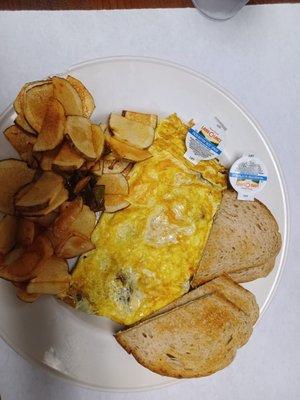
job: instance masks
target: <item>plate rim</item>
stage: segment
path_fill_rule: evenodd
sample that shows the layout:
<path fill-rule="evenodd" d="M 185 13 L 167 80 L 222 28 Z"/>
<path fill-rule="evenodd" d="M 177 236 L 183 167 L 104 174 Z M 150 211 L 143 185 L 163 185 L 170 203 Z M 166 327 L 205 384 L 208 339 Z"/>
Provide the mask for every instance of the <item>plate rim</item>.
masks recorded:
<path fill-rule="evenodd" d="M 289 194 L 285 177 L 280 161 L 270 141 L 258 121 L 243 105 L 238 99 L 222 86 L 206 75 L 194 69 L 179 63 L 160 58 L 144 56 L 125 55 L 102 57 L 91 59 L 74 64 L 69 67 L 63 72 L 55 75 L 66 75 L 79 68 L 94 64 L 101 63 L 127 61 L 145 63 L 150 63 L 169 67 L 189 74 L 196 78 L 205 82 L 216 90 L 241 112 L 246 119 L 253 127 L 262 140 L 270 155 L 279 178 L 280 185 L 283 196 L 283 202 L 285 218 L 285 226 L 284 232 L 285 241 L 283 241 L 280 257 L 280 266 L 274 278 L 274 281 L 267 298 L 260 311 L 259 318 L 255 325 L 257 325 L 268 308 L 275 295 L 284 272 L 290 244 L 290 240 L 291 220 Z M 174 379 L 169 382 L 153 385 L 146 386 L 142 388 L 114 388 L 104 387 L 81 381 L 76 378 L 67 375 L 30 355 L 13 344 L 0 329 L 0 338 L 16 353 L 32 365 L 43 369 L 47 371 L 66 382 L 74 384 L 77 386 L 103 392 L 126 393 L 152 391 L 173 385 L 183 381 Z M 13 110 L 13 103 L 11 103 L 0 113 L 0 120 L 4 119 Z"/>

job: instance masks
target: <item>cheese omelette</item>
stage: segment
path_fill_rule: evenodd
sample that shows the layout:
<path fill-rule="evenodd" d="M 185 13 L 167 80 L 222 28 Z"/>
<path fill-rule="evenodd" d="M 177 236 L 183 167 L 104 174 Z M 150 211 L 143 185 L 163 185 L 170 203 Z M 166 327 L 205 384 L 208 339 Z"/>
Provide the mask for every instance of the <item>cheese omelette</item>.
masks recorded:
<path fill-rule="evenodd" d="M 129 194 L 126 199 L 130 206 L 113 214 L 103 213 L 91 237 L 96 249 L 81 257 L 72 275 L 72 292 L 77 294 L 77 307 L 88 306 L 89 312 L 108 317 L 117 322 L 128 325 L 136 322 L 189 291 L 190 281 L 196 270 L 211 228 L 213 219 L 221 200 L 223 190 L 226 186 L 226 175 L 223 167 L 216 161 L 204 161 L 195 167 L 189 164 L 183 157 L 185 151 L 184 140 L 187 128 L 175 114 L 158 124 L 156 132 L 156 139 L 150 150 L 153 155 L 150 159 L 135 164 L 129 179 Z"/>

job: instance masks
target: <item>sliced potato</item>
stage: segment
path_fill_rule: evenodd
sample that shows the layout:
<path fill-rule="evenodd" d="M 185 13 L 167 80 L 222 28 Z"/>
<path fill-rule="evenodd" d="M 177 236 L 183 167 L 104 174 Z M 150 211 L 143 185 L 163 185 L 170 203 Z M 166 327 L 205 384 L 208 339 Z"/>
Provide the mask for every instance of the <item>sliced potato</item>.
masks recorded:
<path fill-rule="evenodd" d="M 33 147 L 34 151 L 43 151 L 50 150 L 54 149 L 57 145 L 61 143 L 63 139 L 66 120 L 64 108 L 58 100 L 54 98 L 50 98 L 48 102 L 48 106 L 45 115 L 37 140 Z"/>
<path fill-rule="evenodd" d="M 53 235 L 60 240 L 68 236 L 72 225 L 79 215 L 83 208 L 83 201 L 81 197 L 77 197 L 76 199 L 71 202 L 65 204 L 61 207 L 59 216 L 54 222 L 52 228 Z"/>
<path fill-rule="evenodd" d="M 127 181 L 125 177 L 121 174 L 103 174 L 102 176 L 98 178 L 97 183 L 99 185 L 104 185 L 105 187 L 105 195 L 127 195 L 129 191 L 129 186 Z"/>
<path fill-rule="evenodd" d="M 139 149 L 129 145 L 114 138 L 106 134 L 105 138 L 106 142 L 112 151 L 114 151 L 121 159 L 124 158 L 128 160 L 135 161 L 142 161 L 152 157 L 152 154 L 147 150 Z"/>
<path fill-rule="evenodd" d="M 33 136 L 27 133 L 16 125 L 12 125 L 3 132 L 6 138 L 18 153 L 21 159 L 28 162 L 34 158 L 32 153 L 34 145 L 36 141 L 36 137 Z"/>
<path fill-rule="evenodd" d="M 103 172 L 104 174 L 113 173 L 120 173 L 124 171 L 128 166 L 130 163 L 130 161 L 124 159 L 118 160 L 113 153 L 110 153 L 103 158 Z"/>
<path fill-rule="evenodd" d="M 129 120 L 130 120 L 144 124 L 150 126 L 154 129 L 156 128 L 158 119 L 157 115 L 130 111 L 126 110 L 123 110 L 122 115 L 124 117 Z"/>
<path fill-rule="evenodd" d="M 76 152 L 71 145 L 67 142 L 65 142 L 60 149 L 53 162 L 53 164 L 63 170 L 70 171 L 77 169 L 78 169 L 82 166 L 85 161 L 85 159 Z"/>
<path fill-rule="evenodd" d="M 15 203 L 15 208 L 21 212 L 32 211 L 39 211 L 49 206 L 50 202 L 54 199 L 63 188 L 64 183 L 63 178 L 59 175 L 53 172 L 49 171 L 45 171 L 38 180 L 28 186 L 26 191 L 21 193 L 17 193 Z"/>
<path fill-rule="evenodd" d="M 53 211 L 48 214 L 43 216 L 31 217 L 26 217 L 26 219 L 33 222 L 39 226 L 46 228 L 50 226 L 58 216 L 58 212 L 54 211 Z"/>
<path fill-rule="evenodd" d="M 113 213 L 120 210 L 125 208 L 129 206 L 131 204 L 125 200 L 123 196 L 119 195 L 106 195 L 106 193 L 104 199 L 105 203 L 105 212 Z"/>
<path fill-rule="evenodd" d="M 16 242 L 16 238 L 18 226 L 18 221 L 16 217 L 8 215 L 5 215 L 0 221 L 0 254 L 5 255 L 13 248 Z"/>
<path fill-rule="evenodd" d="M 47 111 L 49 99 L 53 96 L 53 87 L 51 83 L 45 83 L 38 85 L 34 86 L 26 90 L 25 94 L 23 112 L 24 110 L 24 115 L 27 121 L 34 130 L 39 133 L 41 130 L 45 115 Z"/>
<path fill-rule="evenodd" d="M 72 234 L 64 240 L 57 246 L 55 250 L 55 254 L 59 257 L 68 259 L 82 255 L 82 254 L 94 249 L 95 247 L 89 238 L 83 235 L 76 233 L 77 234 Z"/>
<path fill-rule="evenodd" d="M 18 287 L 16 293 L 17 297 L 22 301 L 26 302 L 27 303 L 32 303 L 37 300 L 37 299 L 41 297 L 41 294 L 35 293 L 29 293 L 26 291 L 26 287 L 23 289 Z"/>
<path fill-rule="evenodd" d="M 82 83 L 82 82 L 75 78 L 69 75 L 68 75 L 66 79 L 67 79 L 77 92 L 78 93 L 81 100 L 82 106 L 83 116 L 89 118 L 93 112 L 95 108 L 95 105 L 94 100 L 92 96 L 88 90 Z"/>
<path fill-rule="evenodd" d="M 18 191 L 21 187 L 27 184 L 33 180 L 36 170 L 29 168 L 25 162 L 20 160 L 10 159 L 0 160 L 0 186 L 2 191 L 0 198 L 0 211 L 6 214 L 14 214 L 14 196 Z"/>
<path fill-rule="evenodd" d="M 139 149 L 144 149 L 149 147 L 153 143 L 154 139 L 154 129 L 150 126 L 131 120 L 116 114 L 111 114 L 109 120 L 109 126 L 112 131 L 114 136 L 119 140 Z"/>
<path fill-rule="evenodd" d="M 24 108 L 26 91 L 27 91 L 35 86 L 37 86 L 42 85 L 46 83 L 51 83 L 51 81 L 49 80 L 43 80 L 39 81 L 35 81 L 29 82 L 24 84 L 17 96 L 13 104 L 16 113 L 24 116 Z"/>
<path fill-rule="evenodd" d="M 83 110 L 81 100 L 79 95 L 69 81 L 63 78 L 57 77 L 56 76 L 52 78 L 53 86 L 53 94 L 56 99 L 62 104 L 66 115 L 81 116 L 83 115 Z"/>
<path fill-rule="evenodd" d="M 25 290 L 30 294 L 38 293 L 47 294 L 57 294 L 62 292 L 67 291 L 70 281 L 70 276 L 68 272 L 68 265 L 66 261 L 58 257 L 52 256 L 52 257 L 44 261 L 36 277 L 30 281 Z"/>
<path fill-rule="evenodd" d="M 63 188 L 62 188 L 55 198 L 52 199 L 47 207 L 39 211 L 34 210 L 28 211 L 22 211 L 22 214 L 26 216 L 27 217 L 33 217 L 46 216 L 55 210 L 63 203 L 68 199 L 69 194 L 67 189 Z"/>
<path fill-rule="evenodd" d="M 5 257 L 4 262 L 0 268 L 0 278 L 6 279 L 11 281 L 22 282 L 27 281 L 37 276 L 39 269 L 44 261 L 48 258 L 52 256 L 53 252 L 53 248 L 51 242 L 46 236 L 42 236 L 42 235 L 37 237 L 34 243 L 25 251 L 19 249 L 13 250 Z"/>
<path fill-rule="evenodd" d="M 19 114 L 14 121 L 16 125 L 17 125 L 25 131 L 31 134 L 35 135 L 37 134 L 35 130 L 30 126 L 22 114 Z"/>
<path fill-rule="evenodd" d="M 100 158 L 104 150 L 105 139 L 104 134 L 101 129 L 98 125 L 93 124 L 91 125 L 92 133 L 92 138 L 94 149 L 96 156 L 97 159 Z"/>
<path fill-rule="evenodd" d="M 28 247 L 29 246 L 33 243 L 35 236 L 37 232 L 37 227 L 36 227 L 34 222 L 27 219 L 21 218 L 18 223 L 17 236 L 17 243 L 22 246 L 24 247 Z"/>
<path fill-rule="evenodd" d="M 40 167 L 43 171 L 50 171 L 52 170 L 54 161 L 57 155 L 60 150 L 59 148 L 54 148 L 56 149 L 45 151 L 44 150 L 41 154 L 41 159 L 39 163 Z"/>
<path fill-rule="evenodd" d="M 85 158 L 92 161 L 97 158 L 94 148 L 92 132 L 91 123 L 87 118 L 78 116 L 68 116 L 67 119 L 65 131 L 73 143 L 75 147 L 81 154 Z"/>
<path fill-rule="evenodd" d="M 73 232 L 78 233 L 87 237 L 88 238 L 90 238 L 96 224 L 96 216 L 94 212 L 86 205 L 83 205 L 83 207 L 81 211 L 72 224 L 70 229 L 72 233 Z"/>

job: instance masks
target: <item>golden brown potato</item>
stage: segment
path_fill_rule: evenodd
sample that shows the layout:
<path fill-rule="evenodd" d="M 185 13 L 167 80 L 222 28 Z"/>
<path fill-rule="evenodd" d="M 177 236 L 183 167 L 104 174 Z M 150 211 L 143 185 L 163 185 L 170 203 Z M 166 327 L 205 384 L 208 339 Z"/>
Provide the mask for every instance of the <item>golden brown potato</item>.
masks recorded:
<path fill-rule="evenodd" d="M 61 169 L 66 171 L 70 171 L 78 169 L 82 166 L 85 161 L 85 159 L 76 152 L 70 144 L 71 143 L 65 142 L 61 147 L 53 162 L 53 164 Z"/>
<path fill-rule="evenodd" d="M 8 215 L 5 215 L 0 221 L 0 254 L 5 255 L 13 248 L 16 242 L 16 238 L 18 226 L 18 221 L 16 217 Z"/>
<path fill-rule="evenodd" d="M 36 227 L 34 222 L 27 219 L 22 218 L 18 221 L 17 238 L 17 243 L 22 246 L 24 247 L 28 247 L 29 246 L 33 243 L 35 236 L 37 232 L 37 227 Z"/>
<path fill-rule="evenodd" d="M 35 293 L 29 293 L 26 291 L 26 287 L 23 289 L 18 287 L 16 291 L 16 294 L 18 298 L 22 301 L 23 301 L 27 303 L 32 303 L 37 300 L 37 299 L 41 297 L 41 294 Z"/>
<path fill-rule="evenodd" d="M 26 290 L 29 294 L 58 294 L 67 291 L 70 281 L 70 276 L 68 272 L 68 265 L 66 261 L 58 257 L 52 256 L 52 257 L 44 261 L 38 272 L 37 276 L 28 283 Z"/>
<path fill-rule="evenodd" d="M 113 137 L 106 135 L 105 138 L 106 142 L 110 149 L 118 155 L 120 159 L 124 158 L 128 160 L 135 161 L 142 161 L 152 157 L 152 155 L 148 150 L 140 149 L 136 148 L 118 140 Z"/>
<path fill-rule="evenodd" d="M 105 201 L 105 212 L 112 213 L 116 212 L 129 206 L 131 204 L 125 200 L 124 201 L 124 197 L 120 195 L 105 195 L 104 199 Z"/>
<path fill-rule="evenodd" d="M 78 233 L 87 237 L 88 238 L 90 238 L 96 224 L 96 216 L 94 212 L 86 205 L 83 205 L 83 207 L 81 211 L 78 215 L 75 220 L 71 225 L 70 230 L 71 232 Z"/>
<path fill-rule="evenodd" d="M 53 97 L 53 88 L 52 83 L 45 83 L 40 85 L 34 86 L 26 89 L 25 93 L 24 104 L 23 109 L 24 115 L 27 121 L 34 130 L 39 133 L 41 130 L 42 126 L 48 107 L 48 103 L 51 97 Z"/>
<path fill-rule="evenodd" d="M 92 133 L 91 123 L 87 118 L 78 116 L 68 116 L 67 119 L 65 131 L 68 136 L 79 153 L 85 158 L 92 161 L 97 158 L 94 148 Z"/>
<path fill-rule="evenodd" d="M 129 191 L 129 186 L 127 181 L 125 177 L 121 174 L 103 174 L 102 176 L 98 178 L 97 183 L 97 185 L 104 185 L 105 187 L 105 195 L 127 195 Z"/>
<path fill-rule="evenodd" d="M 0 204 L 0 211 L 6 214 L 14 214 L 15 211 L 14 206 L 14 197 L 20 188 L 33 180 L 36 170 L 29 168 L 25 162 L 20 160 L 10 159 L 0 160 L 0 185 L 1 189 Z"/>
<path fill-rule="evenodd" d="M 51 243 L 49 239 L 44 235 L 40 235 L 35 239 L 34 243 L 25 250 L 16 249 L 7 254 L 4 261 L 0 267 L 0 278 L 6 279 L 11 281 L 22 282 L 27 281 L 35 277 L 38 273 L 39 269 L 44 261 L 52 256 L 53 252 L 53 248 Z"/>
<path fill-rule="evenodd" d="M 35 135 L 37 134 L 34 129 L 30 126 L 22 114 L 19 114 L 16 118 L 14 122 L 18 126 L 28 133 L 33 134 L 31 135 Z"/>
<path fill-rule="evenodd" d="M 101 129 L 98 125 L 93 124 L 91 125 L 92 133 L 92 138 L 94 149 L 96 156 L 97 160 L 98 159 L 100 158 L 102 154 L 104 149 L 105 139 L 104 134 Z"/>
<path fill-rule="evenodd" d="M 55 249 L 55 254 L 59 257 L 68 259 L 79 256 L 82 254 L 94 249 L 95 247 L 88 237 L 77 233 L 72 234 L 61 242 L 58 245 Z"/>
<path fill-rule="evenodd" d="M 43 216 L 31 217 L 26 217 L 26 220 L 32 221 L 33 222 L 39 226 L 45 227 L 46 228 L 50 226 L 58 216 L 58 212 L 57 211 L 53 211 L 48 214 Z"/>
<path fill-rule="evenodd" d="M 48 207 L 50 203 L 58 194 L 62 190 L 64 185 L 63 178 L 59 175 L 53 172 L 45 171 L 38 180 L 28 185 L 26 189 L 16 194 L 15 201 L 15 207 L 18 211 L 23 212 L 33 212 L 42 210 Z"/>
<path fill-rule="evenodd" d="M 107 154 L 109 155 L 104 156 L 103 161 L 103 172 L 104 174 L 113 173 L 120 173 L 124 171 L 128 166 L 130 163 L 130 161 L 123 159 L 117 159 L 115 155 L 112 153 Z"/>
<path fill-rule="evenodd" d="M 87 118 L 89 118 L 93 112 L 94 108 L 95 110 L 95 105 L 94 100 L 92 96 L 88 90 L 82 83 L 82 82 L 73 77 L 69 75 L 68 74 L 67 79 L 78 93 L 81 100 L 83 113 L 82 115 Z"/>
<path fill-rule="evenodd" d="M 33 147 L 34 151 L 44 151 L 53 149 L 62 142 L 64 136 L 64 132 L 66 120 L 64 108 L 58 100 L 54 98 L 50 98 L 48 102 L 48 106 L 45 115 L 37 140 Z"/>
<path fill-rule="evenodd" d="M 65 79 L 60 77 L 55 76 L 52 78 L 53 86 L 53 94 L 56 99 L 61 103 L 65 111 L 65 115 L 82 116 L 83 114 L 82 103 L 79 95 L 69 81 Z"/>
<path fill-rule="evenodd" d="M 67 189 L 63 188 L 62 188 L 60 192 L 52 199 L 47 207 L 43 209 L 38 211 L 34 210 L 28 211 L 22 211 L 22 215 L 26 216 L 27 217 L 33 217 L 46 216 L 56 210 L 62 204 L 68 199 L 69 194 Z"/>
<path fill-rule="evenodd" d="M 58 242 L 68 236 L 72 225 L 77 218 L 81 211 L 83 207 L 83 202 L 81 197 L 77 197 L 76 199 L 69 203 L 65 204 L 61 207 L 59 215 L 53 224 L 52 229 L 53 235 L 57 238 Z"/>
<path fill-rule="evenodd" d="M 154 130 L 151 126 L 132 120 L 126 118 L 116 114 L 111 113 L 109 120 L 109 126 L 115 138 L 132 146 L 140 149 L 144 149 L 149 147 L 153 143 L 154 139 Z"/>
<path fill-rule="evenodd" d="M 33 147 L 36 141 L 36 137 L 32 136 L 32 135 L 27 133 L 22 129 L 16 125 L 12 125 L 3 132 L 6 138 L 18 153 L 21 159 L 25 161 L 33 160 Z"/>

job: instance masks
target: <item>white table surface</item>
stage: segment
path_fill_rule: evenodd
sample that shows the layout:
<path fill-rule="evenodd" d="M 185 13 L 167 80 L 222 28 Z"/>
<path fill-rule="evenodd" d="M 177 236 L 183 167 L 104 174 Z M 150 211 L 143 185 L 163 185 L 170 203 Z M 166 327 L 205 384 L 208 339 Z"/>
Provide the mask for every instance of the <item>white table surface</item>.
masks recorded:
<path fill-rule="evenodd" d="M 0 12 L 0 113 L 13 100 L 22 83 L 63 71 L 72 64 L 99 57 L 117 55 L 138 55 L 158 57 L 178 62 L 191 67 L 207 75 L 229 90 L 254 115 L 268 135 L 281 161 L 287 181 L 290 196 L 292 227 L 289 255 L 281 283 L 274 299 L 248 344 L 240 350 L 233 364 L 223 371 L 208 378 L 181 382 L 171 387 L 146 393 L 120 394 L 102 393 L 75 386 L 27 363 L 0 339 L 0 394 L 2 400 L 73 400 L 118 399 L 122 400 L 159 399 L 243 400 L 276 399 L 296 400 L 300 398 L 300 278 L 300 206 L 300 163 L 298 154 L 300 139 L 300 5 L 275 5 L 271 6 L 251 6 L 244 8 L 236 18 L 224 23 L 208 21 L 192 9 L 132 11 L 88 12 Z"/>

